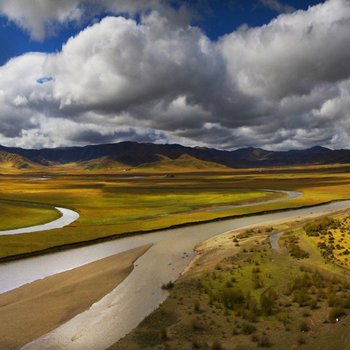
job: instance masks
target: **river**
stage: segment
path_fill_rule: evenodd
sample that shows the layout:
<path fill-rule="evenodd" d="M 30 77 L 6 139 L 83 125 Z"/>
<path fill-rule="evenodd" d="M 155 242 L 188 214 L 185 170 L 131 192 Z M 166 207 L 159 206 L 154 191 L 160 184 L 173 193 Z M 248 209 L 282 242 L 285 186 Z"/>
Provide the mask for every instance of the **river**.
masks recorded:
<path fill-rule="evenodd" d="M 72 210 L 64 208 L 58 207 L 53 207 L 62 215 L 57 219 L 52 221 L 44 224 L 33 226 L 26 227 L 17 229 L 5 230 L 0 231 L 0 235 L 11 235 L 29 233 L 41 231 L 46 231 L 48 230 L 61 228 L 67 226 L 75 221 L 79 218 L 79 214 Z"/>
<path fill-rule="evenodd" d="M 199 243 L 213 236 L 232 230 L 255 224 L 263 224 L 275 220 L 293 218 L 314 213 L 321 213 L 333 210 L 342 210 L 350 208 L 350 201 L 341 201 L 314 207 L 254 216 L 237 219 L 231 219 L 166 230 L 140 236 L 129 237 L 63 252 L 12 262 L 1 265 L 0 280 L 5 282 L 6 286 L 2 286 L 3 291 L 55 273 L 77 267 L 98 259 L 148 243 L 153 243 L 152 247 L 141 257 L 136 261 L 134 270 L 125 280 L 110 293 L 95 304 L 88 310 L 78 315 L 53 331 L 27 345 L 23 349 L 27 350 L 48 349 L 78 349 L 95 350 L 107 348 L 132 330 L 166 298 L 167 292 L 161 289 L 161 285 L 171 280 L 176 280 L 180 274 L 190 262 L 194 255 L 193 248 Z"/>

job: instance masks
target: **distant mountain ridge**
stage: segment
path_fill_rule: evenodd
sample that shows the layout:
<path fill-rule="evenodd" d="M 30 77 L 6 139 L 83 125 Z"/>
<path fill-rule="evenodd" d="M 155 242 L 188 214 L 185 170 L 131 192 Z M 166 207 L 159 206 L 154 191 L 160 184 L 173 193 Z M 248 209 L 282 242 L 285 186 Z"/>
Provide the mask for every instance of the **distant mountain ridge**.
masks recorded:
<path fill-rule="evenodd" d="M 0 146 L 1 157 L 0 163 L 17 155 L 16 166 L 20 167 L 19 163 L 42 166 L 60 165 L 71 163 L 78 163 L 87 167 L 100 169 L 105 166 L 112 167 L 114 163 L 119 167 L 139 167 L 152 166 L 152 164 L 161 164 L 164 168 L 173 162 L 179 166 L 183 163 L 187 166 L 192 162 L 198 168 L 215 165 L 219 167 L 240 168 L 296 165 L 350 163 L 350 150 L 332 150 L 324 147 L 318 146 L 303 150 L 277 151 L 270 151 L 259 148 L 243 148 L 232 151 L 226 151 L 208 148 L 196 147 L 188 147 L 177 144 L 160 144 L 131 142 L 127 141 L 113 144 L 92 145 L 77 147 L 44 148 L 39 150 Z"/>

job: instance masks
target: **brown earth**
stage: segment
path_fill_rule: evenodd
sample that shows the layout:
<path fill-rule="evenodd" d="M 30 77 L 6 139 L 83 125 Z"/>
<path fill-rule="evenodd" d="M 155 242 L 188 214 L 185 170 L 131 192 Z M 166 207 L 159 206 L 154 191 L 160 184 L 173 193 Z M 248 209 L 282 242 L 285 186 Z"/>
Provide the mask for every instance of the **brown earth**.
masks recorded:
<path fill-rule="evenodd" d="M 122 282 L 133 269 L 133 262 L 148 250 L 150 245 L 140 247 L 85 265 L 81 267 L 36 281 L 0 295 L 0 350 L 6 350 L 17 349 L 52 330 L 88 308 L 94 303 L 106 295 Z"/>

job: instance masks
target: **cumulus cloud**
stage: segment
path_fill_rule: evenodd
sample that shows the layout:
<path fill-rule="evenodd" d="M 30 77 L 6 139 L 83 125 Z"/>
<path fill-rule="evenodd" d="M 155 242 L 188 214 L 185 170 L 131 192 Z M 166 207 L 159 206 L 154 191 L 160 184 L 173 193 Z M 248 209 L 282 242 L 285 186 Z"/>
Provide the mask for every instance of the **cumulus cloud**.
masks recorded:
<path fill-rule="evenodd" d="M 345 0 L 331 0 L 321 5 L 315 6 L 306 11 L 300 11 L 287 15 L 281 15 L 269 24 L 259 28 L 253 28 L 243 27 L 238 31 L 228 35 L 221 42 L 223 52 L 227 61 L 229 72 L 242 91 L 248 94 L 280 99 L 291 94 L 308 94 L 316 85 L 324 83 L 333 83 L 348 77 L 350 73 L 350 37 L 348 33 L 350 22 L 350 2 Z"/>
<path fill-rule="evenodd" d="M 60 52 L 53 54 L 30 53 L 11 60 L 0 68 L 0 143 L 31 147 L 97 143 L 131 140 L 158 142 L 172 142 L 229 149 L 245 146 L 258 146 L 273 149 L 303 148 L 319 144 L 336 148 L 347 146 L 350 138 L 349 115 L 350 103 L 350 3 L 346 0 L 330 0 L 309 9 L 280 15 L 269 24 L 255 28 L 243 27 L 215 42 L 211 41 L 200 29 L 171 18 L 160 10 L 144 13 L 138 21 L 120 16 L 107 17 L 85 29 L 67 41 Z"/>
<path fill-rule="evenodd" d="M 36 0 L 0 0 L 0 12 L 23 29 L 29 32 L 32 37 L 37 40 L 43 40 L 47 33 L 53 31 L 55 24 L 63 24 L 72 21 L 80 20 L 82 13 L 78 5 L 78 1 L 64 0 L 57 1 L 51 0 L 44 1 Z"/>
<path fill-rule="evenodd" d="M 90 17 L 106 10 L 112 13 L 127 13 L 133 15 L 160 6 L 160 0 L 135 0 L 131 1 L 125 0 L 58 0 L 0 0 L 0 12 L 10 20 L 14 22 L 30 34 L 33 39 L 41 41 L 48 35 L 53 34 L 61 26 L 73 22 L 80 22 L 86 17 Z"/>

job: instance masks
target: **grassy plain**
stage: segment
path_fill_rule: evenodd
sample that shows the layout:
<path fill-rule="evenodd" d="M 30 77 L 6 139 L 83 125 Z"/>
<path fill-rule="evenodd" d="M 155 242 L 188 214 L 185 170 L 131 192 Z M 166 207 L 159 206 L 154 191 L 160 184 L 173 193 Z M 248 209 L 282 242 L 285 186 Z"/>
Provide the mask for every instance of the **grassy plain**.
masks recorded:
<path fill-rule="evenodd" d="M 54 220 L 60 217 L 60 213 L 51 207 L 47 207 L 42 205 L 38 205 L 34 203 L 27 202 L 13 201 L 0 200 L 0 230 L 8 230 L 15 229 L 23 227 L 32 226 L 42 224 Z"/>
<path fill-rule="evenodd" d="M 46 248 L 124 233 L 152 230 L 190 222 L 197 222 L 231 216 L 317 204 L 333 200 L 350 198 L 350 178 L 348 166 L 317 167 L 238 170 L 227 170 L 211 172 L 175 172 L 171 176 L 167 173 L 105 172 L 84 172 L 63 168 L 46 173 L 32 173 L 28 171 L 22 174 L 0 175 L 1 199 L 65 207 L 78 211 L 80 215 L 79 220 L 69 226 L 62 229 L 21 235 L 0 237 L 0 257 L 41 250 Z M 259 201 L 281 197 L 281 194 L 267 193 L 259 190 L 265 188 L 301 191 L 303 196 L 294 200 L 258 205 Z M 22 212 L 14 210 L 0 225 L 1 230 L 6 228 L 5 221 L 14 224 Z M 257 203 L 250 207 L 211 211 L 213 208 L 248 203 Z M 46 181 L 35 180 L 43 176 L 49 177 Z M 42 214 L 35 219 L 44 220 Z M 18 221 L 18 226 L 23 226 L 22 222 Z"/>
<path fill-rule="evenodd" d="M 350 349 L 350 337 L 348 332 L 350 325 L 350 270 L 336 264 L 318 248 L 315 249 L 314 238 L 306 234 L 302 227 L 304 223 L 293 223 L 289 225 L 259 228 L 226 234 L 219 238 L 213 238 L 199 248 L 200 255 L 192 266 L 170 292 L 170 296 L 161 307 L 144 320 L 139 327 L 113 346 L 109 350 L 164 349 L 204 349 L 247 350 L 260 348 L 281 349 L 318 349 L 327 350 Z M 281 230 L 286 231 L 280 240 L 279 249 L 272 249 L 268 241 L 268 235 Z M 345 235 L 350 236 L 349 227 L 346 227 Z M 290 249 L 291 242 L 299 248 Z M 305 253 L 301 259 L 300 251 Z"/>

